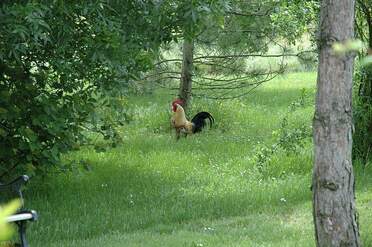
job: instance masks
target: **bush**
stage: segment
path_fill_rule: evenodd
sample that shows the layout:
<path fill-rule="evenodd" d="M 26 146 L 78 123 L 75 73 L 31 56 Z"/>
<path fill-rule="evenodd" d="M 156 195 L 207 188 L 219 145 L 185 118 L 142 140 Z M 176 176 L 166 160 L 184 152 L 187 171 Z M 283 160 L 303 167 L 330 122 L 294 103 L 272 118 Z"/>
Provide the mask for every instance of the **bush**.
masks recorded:
<path fill-rule="evenodd" d="M 366 84 L 371 82 L 367 81 L 372 79 L 371 75 L 372 71 L 368 71 L 369 68 L 359 68 L 357 67 L 355 75 L 355 84 L 354 91 L 359 92 L 355 96 L 353 110 L 354 125 L 355 129 L 353 136 L 353 155 L 354 159 L 360 159 L 363 163 L 367 163 L 368 161 L 372 159 L 372 95 L 365 94 L 364 90 L 362 90 L 365 85 Z"/>
<path fill-rule="evenodd" d="M 289 107 L 288 111 L 284 116 L 281 122 L 279 129 L 273 133 L 275 137 L 275 142 L 270 146 L 267 145 L 260 147 L 253 157 L 252 160 L 261 171 L 265 170 L 266 167 L 270 162 L 274 155 L 281 151 L 287 154 L 296 153 L 303 149 L 306 143 L 312 135 L 312 129 L 307 124 L 303 124 L 294 127 L 289 124 L 289 117 L 296 111 L 301 108 L 306 107 L 309 103 L 310 95 L 306 93 L 305 89 L 303 89 L 300 97 L 291 103 Z"/>
<path fill-rule="evenodd" d="M 3 1 L 0 8 L 0 180 L 8 174 L 26 172 L 31 175 L 36 172 L 44 172 L 54 165 L 59 165 L 60 154 L 76 148 L 86 140 L 83 134 L 86 129 L 92 129 L 102 134 L 105 139 L 110 138 L 116 142 L 120 139 L 115 128 L 117 120 L 98 110 L 112 108 L 113 103 L 106 100 L 115 97 L 127 87 L 127 82 L 143 71 L 149 70 L 156 48 L 165 39 L 171 39 L 172 34 L 168 32 L 148 32 L 161 25 L 156 21 L 174 21 L 166 19 L 151 19 L 155 8 L 151 8 L 153 3 L 145 4 L 133 1 L 113 2 L 104 0 L 86 1 L 77 1 L 67 4 L 62 1 L 48 1 Z"/>

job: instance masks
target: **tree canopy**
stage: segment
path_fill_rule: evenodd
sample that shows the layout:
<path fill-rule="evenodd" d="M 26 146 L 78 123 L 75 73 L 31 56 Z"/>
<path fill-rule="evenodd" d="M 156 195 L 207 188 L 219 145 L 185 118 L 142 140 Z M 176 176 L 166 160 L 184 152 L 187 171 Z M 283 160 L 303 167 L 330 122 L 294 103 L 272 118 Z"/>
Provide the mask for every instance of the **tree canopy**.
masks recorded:
<path fill-rule="evenodd" d="M 279 1 L 275 0 L 259 1 L 214 1 L 210 0 L 178 1 L 123 1 L 113 0 L 71 1 L 58 0 L 50 1 L 13 1 L 7 0 L 0 3 L 0 179 L 16 169 L 27 170 L 30 175 L 36 171 L 43 172 L 59 161 L 60 154 L 78 147 L 87 140 L 84 130 L 99 132 L 106 139 L 111 139 L 113 145 L 121 140 L 115 128 L 124 121 L 123 102 L 112 96 L 125 93 L 130 82 L 143 78 L 146 73 L 159 65 L 160 47 L 173 41 L 195 39 L 198 51 L 208 51 L 206 56 L 195 56 L 196 68 L 202 68 L 206 63 L 213 71 L 228 70 L 233 78 L 220 77 L 213 80 L 201 70 L 195 70 L 196 78 L 195 90 L 202 92 L 209 89 L 215 90 L 215 95 L 208 93 L 208 97 L 221 97 L 221 90 L 233 89 L 240 94 L 242 88 L 254 87 L 271 78 L 283 70 L 280 68 L 268 71 L 242 71 L 239 67 L 239 57 L 260 56 L 267 51 L 268 43 L 283 39 L 293 42 L 307 30 L 306 25 L 314 20 L 316 15 L 317 1 L 295 1 L 291 0 Z M 97 109 L 118 110 L 115 114 L 101 114 Z M 226 61 L 232 61 L 232 67 L 222 68 Z M 216 79 L 220 85 L 215 86 Z M 121 119 L 114 119 L 114 115 Z"/>
<path fill-rule="evenodd" d="M 247 95 L 251 90 L 281 74 L 286 66 L 284 58 L 289 57 L 298 57 L 303 60 L 310 59 L 315 60 L 315 55 L 309 55 L 310 51 L 302 52 L 291 51 L 288 44 L 294 44 L 306 33 L 312 33 L 315 29 L 320 4 L 316 1 L 282 1 L 269 0 L 265 1 L 232 1 L 223 7 L 219 15 L 211 14 L 204 15 L 199 26 L 199 31 L 194 34 L 194 51 L 193 96 L 215 99 L 229 99 Z M 173 54 L 170 60 L 168 56 L 160 59 L 157 69 L 144 78 L 152 80 L 159 74 L 159 83 L 165 85 L 167 79 L 176 80 L 180 78 L 179 66 L 181 61 L 180 56 Z M 245 65 L 245 60 L 258 60 L 262 58 L 275 60 L 276 64 L 269 69 L 258 66 L 251 68 Z M 268 54 L 269 48 L 275 45 L 279 48 L 274 54 Z"/>
<path fill-rule="evenodd" d="M 18 167 L 32 172 L 36 169 L 40 171 L 58 162 L 60 154 L 72 149 L 84 140 L 82 130 L 87 127 L 98 130 L 107 138 L 116 138 L 114 128 L 94 112 L 98 105 L 107 105 L 107 95 L 122 91 L 130 80 L 152 67 L 152 61 L 160 44 L 179 38 L 182 21 L 177 20 L 176 9 L 181 7 L 169 1 L 151 1 L 147 2 L 137 1 L 69 1 L 57 0 L 55 1 L 2 1 L 0 8 L 0 168 L 0 177 Z"/>

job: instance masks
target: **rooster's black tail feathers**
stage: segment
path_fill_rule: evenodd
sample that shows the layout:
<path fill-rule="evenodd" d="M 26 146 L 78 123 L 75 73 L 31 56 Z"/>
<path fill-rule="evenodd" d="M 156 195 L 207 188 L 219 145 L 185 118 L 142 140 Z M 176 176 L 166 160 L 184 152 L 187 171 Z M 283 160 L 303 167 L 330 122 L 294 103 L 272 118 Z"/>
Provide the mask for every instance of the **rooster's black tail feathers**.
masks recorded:
<path fill-rule="evenodd" d="M 213 116 L 210 113 L 206 112 L 199 112 L 193 117 L 191 121 L 193 124 L 193 128 L 192 132 L 194 133 L 201 132 L 203 128 L 204 128 L 206 124 L 206 121 L 208 118 L 210 127 L 212 127 L 214 120 Z"/>

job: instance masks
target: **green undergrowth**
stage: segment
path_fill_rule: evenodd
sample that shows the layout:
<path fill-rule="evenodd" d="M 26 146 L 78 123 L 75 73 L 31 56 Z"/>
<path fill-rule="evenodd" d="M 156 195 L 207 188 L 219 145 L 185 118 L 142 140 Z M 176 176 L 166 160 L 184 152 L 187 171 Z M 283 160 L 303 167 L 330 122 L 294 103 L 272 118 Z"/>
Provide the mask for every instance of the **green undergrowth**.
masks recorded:
<path fill-rule="evenodd" d="M 215 246 L 314 246 L 314 239 L 311 209 L 311 193 L 310 189 L 312 162 L 311 126 L 316 75 L 312 73 L 297 73 L 283 76 L 261 87 L 245 98 L 219 102 L 201 99 L 194 99 L 190 116 L 200 110 L 210 111 L 217 121 L 214 127 L 200 134 L 177 140 L 169 125 L 171 95 L 161 90 L 149 96 L 130 97 L 127 112 L 132 120 L 121 129 L 124 144 L 98 153 L 90 146 L 64 156 L 64 161 L 74 172 L 61 174 L 57 172 L 46 177 L 33 179 L 26 194 L 27 206 L 38 210 L 41 219 L 31 225 L 29 235 L 31 246 L 186 246 L 194 247 Z M 359 215 L 362 235 L 366 247 L 370 241 L 372 216 L 368 208 L 372 207 L 370 168 L 356 165 L 357 189 Z M 103 140 L 97 139 L 97 143 L 106 144 Z"/>

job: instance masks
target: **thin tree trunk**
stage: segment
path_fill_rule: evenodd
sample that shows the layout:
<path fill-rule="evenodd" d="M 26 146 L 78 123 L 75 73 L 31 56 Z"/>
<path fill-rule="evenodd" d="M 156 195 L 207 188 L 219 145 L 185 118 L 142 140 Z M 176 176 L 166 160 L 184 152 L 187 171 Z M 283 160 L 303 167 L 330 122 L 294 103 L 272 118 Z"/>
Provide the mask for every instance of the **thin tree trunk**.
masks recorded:
<path fill-rule="evenodd" d="M 351 157 L 352 143 L 352 87 L 353 55 L 335 56 L 331 47 L 334 42 L 341 42 L 354 38 L 354 0 L 323 0 L 321 6 L 320 29 L 320 44 L 316 104 L 316 108 L 313 125 L 314 129 L 314 145 L 315 157 L 313 175 L 313 211 L 316 242 L 318 247 L 343 246 L 360 246 L 358 226 L 356 216 L 354 186 L 354 177 Z"/>
<path fill-rule="evenodd" d="M 194 44 L 193 40 L 189 40 L 185 39 L 183 43 L 183 59 L 181 77 L 180 87 L 179 92 L 179 96 L 184 102 L 184 106 L 185 112 L 190 104 L 191 98 L 192 82 L 193 60 L 193 56 Z"/>
<path fill-rule="evenodd" d="M 369 1 L 363 0 L 358 0 L 359 8 L 363 15 L 367 25 L 368 31 L 367 44 L 368 42 L 368 54 L 371 55 L 372 51 L 372 12 L 369 7 L 370 4 Z M 363 101 L 368 104 L 372 104 L 372 73 L 371 68 L 363 68 L 365 74 L 363 79 L 362 80 L 361 88 L 360 93 L 361 96 Z"/>

